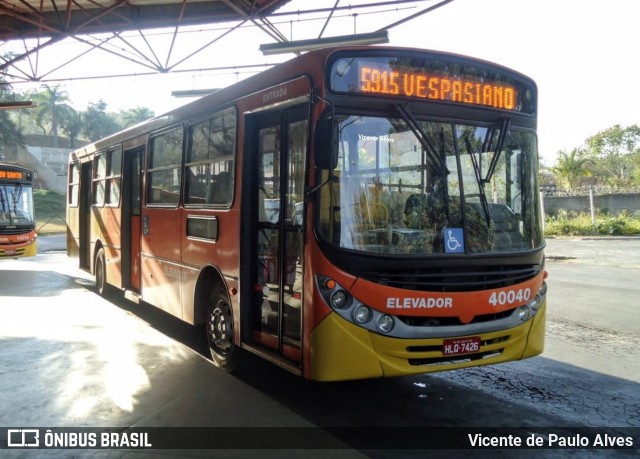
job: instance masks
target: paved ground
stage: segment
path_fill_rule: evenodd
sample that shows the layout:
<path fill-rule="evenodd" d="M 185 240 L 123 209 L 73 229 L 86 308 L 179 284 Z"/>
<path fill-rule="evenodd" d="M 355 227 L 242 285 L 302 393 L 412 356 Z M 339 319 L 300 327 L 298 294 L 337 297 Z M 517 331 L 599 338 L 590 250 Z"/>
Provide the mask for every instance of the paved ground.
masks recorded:
<path fill-rule="evenodd" d="M 105 300 L 91 292 L 92 277 L 72 266 L 63 251 L 65 238 L 40 238 L 40 254 L 36 259 L 3 262 L 0 270 L 0 426 L 109 427 L 122 428 L 196 426 L 223 427 L 308 427 L 334 441 L 324 426 L 392 427 L 398 429 L 418 427 L 478 427 L 551 428 L 553 433 L 567 433 L 569 427 L 614 428 L 640 427 L 640 313 L 637 300 L 640 294 L 640 240 L 548 240 L 549 301 L 547 347 L 542 357 L 501 365 L 417 377 L 327 384 L 304 381 L 250 355 L 235 376 L 218 371 L 203 356 L 203 339 L 193 329 L 154 308 L 134 305 L 121 299 Z M 427 457 L 425 451 L 401 450 L 366 451 L 349 444 L 348 449 L 304 451 L 215 450 L 215 457 L 328 457 Z M 517 450 L 517 457 L 631 457 L 634 452 L 614 450 Z M 12 451 L 12 457 L 78 457 L 76 450 L 37 450 L 29 453 Z M 139 457 L 150 452 L 130 450 L 123 452 L 84 450 L 81 457 Z M 429 451 L 429 457 L 488 457 L 468 450 L 443 451 Z M 152 455 L 210 457 L 214 452 L 161 450 Z M 514 450 L 492 451 L 491 457 L 516 457 Z"/>
<path fill-rule="evenodd" d="M 590 265 L 615 267 L 636 269 L 640 268 L 640 237 L 573 237 L 571 238 L 550 238 L 546 240 L 547 247 L 546 252 L 547 258 L 553 261 L 563 261 Z"/>

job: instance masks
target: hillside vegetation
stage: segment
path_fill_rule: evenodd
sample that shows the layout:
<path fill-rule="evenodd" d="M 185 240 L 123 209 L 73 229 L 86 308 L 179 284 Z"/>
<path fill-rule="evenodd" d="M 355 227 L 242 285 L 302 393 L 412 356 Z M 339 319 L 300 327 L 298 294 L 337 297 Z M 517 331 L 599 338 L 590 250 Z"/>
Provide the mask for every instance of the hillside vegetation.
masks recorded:
<path fill-rule="evenodd" d="M 53 234 L 66 232 L 66 196 L 62 194 L 47 190 L 34 190 L 34 202 L 36 221 L 36 228 L 39 234 Z"/>

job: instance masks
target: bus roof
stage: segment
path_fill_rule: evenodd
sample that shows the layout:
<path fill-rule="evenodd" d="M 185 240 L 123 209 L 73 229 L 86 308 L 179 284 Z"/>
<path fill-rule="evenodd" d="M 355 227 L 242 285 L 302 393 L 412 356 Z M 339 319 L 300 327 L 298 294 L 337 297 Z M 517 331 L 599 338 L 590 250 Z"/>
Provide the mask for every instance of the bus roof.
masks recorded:
<path fill-rule="evenodd" d="M 78 158 L 126 140 L 171 125 L 188 118 L 198 113 L 211 111 L 211 107 L 223 107 L 232 103 L 238 99 L 301 76 L 309 76 L 320 81 L 325 70 L 325 65 L 331 55 L 340 52 L 370 52 L 374 54 L 405 53 L 420 53 L 458 60 L 473 61 L 479 65 L 492 67 L 508 73 L 534 87 L 535 83 L 532 79 L 518 72 L 495 63 L 463 55 L 440 51 L 415 48 L 384 46 L 343 46 L 325 48 L 311 51 L 276 65 L 246 79 L 195 100 L 173 110 L 152 118 L 71 152 L 70 159 Z"/>

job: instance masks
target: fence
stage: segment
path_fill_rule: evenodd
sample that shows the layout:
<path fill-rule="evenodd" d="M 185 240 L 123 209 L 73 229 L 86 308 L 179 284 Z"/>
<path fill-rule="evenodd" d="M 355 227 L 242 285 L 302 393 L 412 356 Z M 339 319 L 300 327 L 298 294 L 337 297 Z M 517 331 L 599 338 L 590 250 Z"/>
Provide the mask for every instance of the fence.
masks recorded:
<path fill-rule="evenodd" d="M 590 213 L 594 218 L 597 213 L 604 213 L 612 215 L 619 215 L 624 211 L 640 215 L 640 187 L 622 189 L 611 187 L 601 187 L 586 187 L 568 190 L 548 188 L 541 189 L 544 215 L 555 216 L 561 211 L 581 213 Z"/>

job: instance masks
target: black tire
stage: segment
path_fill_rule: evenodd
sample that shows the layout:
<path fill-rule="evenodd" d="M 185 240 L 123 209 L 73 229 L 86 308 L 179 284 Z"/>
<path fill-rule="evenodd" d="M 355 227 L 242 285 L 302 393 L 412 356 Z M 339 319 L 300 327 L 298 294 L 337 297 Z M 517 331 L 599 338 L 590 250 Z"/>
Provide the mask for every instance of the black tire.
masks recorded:
<path fill-rule="evenodd" d="M 102 296 L 106 296 L 107 285 L 106 266 L 105 254 L 104 249 L 100 248 L 96 254 L 94 271 L 95 277 L 95 289 L 98 294 Z"/>
<path fill-rule="evenodd" d="M 237 349 L 234 343 L 234 330 L 233 311 L 231 305 L 227 296 L 223 290 L 215 290 L 211 293 L 207 307 L 205 330 L 210 353 L 214 364 L 218 367 L 228 372 L 232 372 L 235 366 L 236 362 Z"/>

